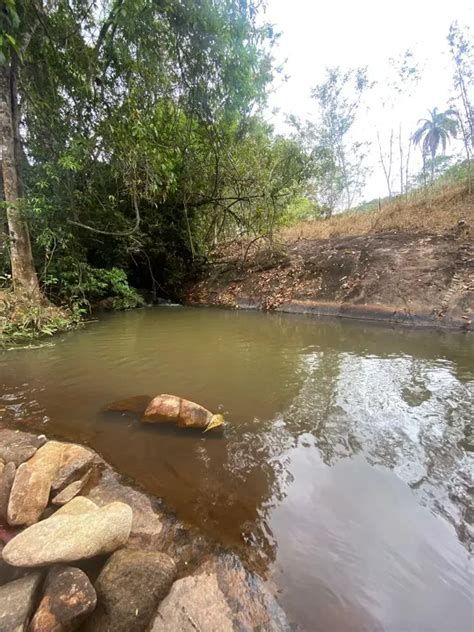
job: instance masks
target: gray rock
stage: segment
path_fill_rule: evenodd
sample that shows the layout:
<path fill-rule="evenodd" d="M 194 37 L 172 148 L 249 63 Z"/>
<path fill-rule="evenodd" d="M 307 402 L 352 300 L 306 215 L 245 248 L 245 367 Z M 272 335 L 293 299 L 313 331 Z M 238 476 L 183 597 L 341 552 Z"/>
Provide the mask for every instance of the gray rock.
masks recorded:
<path fill-rule="evenodd" d="M 112 552 L 124 545 L 128 540 L 132 523 L 132 510 L 128 505 L 118 502 L 109 504 L 102 508 L 89 509 L 85 511 L 71 511 L 70 505 L 77 506 L 77 501 L 82 497 L 77 497 L 50 517 L 25 529 L 10 541 L 3 550 L 3 557 L 6 562 L 14 566 L 23 566 L 36 567 L 61 562 L 69 562 Z"/>
<path fill-rule="evenodd" d="M 4 463 L 13 462 L 17 466 L 31 458 L 35 453 L 46 441 L 44 435 L 37 436 L 17 431 L 6 429 L 0 429 L 0 458 Z"/>
<path fill-rule="evenodd" d="M 29 572 L 29 569 L 25 569 L 11 566 L 4 561 L 0 550 L 0 586 L 13 581 L 23 576 Z M 0 549 L 3 550 L 4 544 L 0 542 Z"/>
<path fill-rule="evenodd" d="M 97 597 L 95 590 L 86 574 L 81 569 L 70 567 L 55 567 L 50 570 L 46 578 L 42 599 L 28 628 L 28 632 L 73 632 L 96 607 Z"/>
<path fill-rule="evenodd" d="M 230 554 L 223 556 L 210 558 L 192 575 L 179 580 L 174 583 L 169 594 L 161 603 L 150 628 L 151 632 L 194 632 L 198 630 L 208 632 L 251 632 L 257 630 L 268 632 L 288 632 L 291 628 L 283 611 L 266 585 L 258 576 L 246 570 L 236 557 Z"/>
<path fill-rule="evenodd" d="M 176 576 L 176 567 L 173 560 L 164 553 L 124 549 L 114 553 L 103 568 L 95 584 L 98 597 L 98 607 L 85 626 L 87 632 L 141 632 L 147 629 L 159 603 L 167 594 Z"/>
<path fill-rule="evenodd" d="M 26 632 L 30 616 L 34 608 L 40 583 L 42 576 L 40 572 L 35 572 L 31 574 L 0 587 L 0 630 L 3 632 Z"/>
<path fill-rule="evenodd" d="M 10 495 L 11 490 L 15 476 L 16 471 L 16 467 L 14 462 L 10 462 L 5 465 L 0 480 L 0 517 L 6 520 L 8 511 L 8 506 Z"/>

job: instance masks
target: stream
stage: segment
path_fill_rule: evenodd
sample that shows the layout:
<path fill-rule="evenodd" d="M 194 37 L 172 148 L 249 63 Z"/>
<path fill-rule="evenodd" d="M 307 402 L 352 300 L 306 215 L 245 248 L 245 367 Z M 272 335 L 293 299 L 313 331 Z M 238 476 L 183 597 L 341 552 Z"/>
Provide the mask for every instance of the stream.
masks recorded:
<path fill-rule="evenodd" d="M 471 552 L 474 523 L 473 501 L 474 335 L 325 320 L 302 316 L 201 308 L 159 307 L 107 315 L 83 329 L 39 342 L 34 349 L 12 349 L 0 353 L 0 417 L 19 428 L 89 444 L 121 472 L 161 499 L 180 519 L 197 527 L 218 544 L 235 550 L 277 587 L 279 600 L 293 622 L 307 632 L 340 632 L 361 630 L 467 632 L 473 628 L 473 566 Z M 101 412 L 106 403 L 129 396 L 173 393 L 224 414 L 227 423 L 222 433 L 209 434 L 164 426 L 141 425 L 133 416 Z"/>

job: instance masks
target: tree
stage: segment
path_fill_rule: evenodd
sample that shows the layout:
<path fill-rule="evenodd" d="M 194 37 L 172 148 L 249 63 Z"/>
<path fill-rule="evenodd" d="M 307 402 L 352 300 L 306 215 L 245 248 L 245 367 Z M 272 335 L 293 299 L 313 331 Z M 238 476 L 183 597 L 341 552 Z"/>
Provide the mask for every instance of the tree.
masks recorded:
<path fill-rule="evenodd" d="M 125 269 L 139 285 L 147 274 L 155 282 L 183 274 L 189 260 L 198 255 L 209 222 L 220 208 L 222 222 L 231 224 L 238 204 L 258 198 L 276 200 L 281 190 L 290 188 L 275 168 L 258 182 L 259 168 L 255 168 L 251 178 L 239 171 L 240 182 L 232 175 L 231 162 L 238 144 L 252 146 L 250 139 L 256 131 L 249 122 L 265 101 L 266 86 L 272 77 L 271 47 L 275 34 L 257 15 L 259 2 L 235 0 L 203 0 L 197 3 L 174 0 L 35 0 L 7 0 L 8 13 L 0 12 L 2 49 L 7 51 L 1 67 L 11 74 L 2 81 L 18 90 L 2 109 L 2 126 L 10 114 L 8 161 L 3 161 L 6 182 L 21 171 L 25 187 L 20 204 L 18 190 L 7 199 L 9 219 L 18 219 L 15 235 L 30 222 L 41 283 L 51 298 L 74 298 L 97 294 L 108 282 L 111 268 Z M 34 271 L 28 239 L 12 241 L 12 269 L 16 283 L 20 284 L 20 271 Z M 299 158 L 289 147 L 282 164 Z M 265 143 L 256 143 L 257 150 L 266 151 Z"/>
<path fill-rule="evenodd" d="M 340 203 L 344 193 L 344 180 L 333 149 L 327 146 L 323 146 L 321 142 L 321 131 L 319 125 L 309 120 L 303 121 L 291 114 L 288 118 L 288 123 L 293 130 L 292 138 L 302 149 L 306 153 L 310 167 L 307 177 L 305 197 L 311 201 L 319 217 L 320 213 L 329 218 Z"/>
<path fill-rule="evenodd" d="M 347 208 L 351 207 L 355 199 L 363 189 L 368 171 L 365 165 L 366 152 L 368 143 L 354 140 L 351 135 L 364 92 L 373 85 L 368 81 L 366 68 L 358 68 L 344 72 L 338 67 L 326 69 L 326 79 L 312 90 L 312 97 L 317 101 L 319 112 L 319 147 L 333 156 L 335 168 L 333 174 L 337 189 L 337 180 L 341 181 L 345 196 L 345 203 Z M 333 212 L 331 208 L 329 215 Z"/>
<path fill-rule="evenodd" d="M 391 123 L 403 105 L 408 106 L 414 89 L 420 80 L 421 76 L 421 68 L 412 51 L 408 49 L 398 57 L 389 59 L 390 67 L 390 73 L 387 81 L 381 86 L 380 101 Z M 393 195 L 395 178 L 394 171 L 398 170 L 400 195 L 407 191 L 409 177 L 410 155 L 412 141 L 411 136 L 403 133 L 402 125 L 400 121 L 396 132 L 391 126 L 388 138 L 385 142 L 383 136 L 377 131 L 377 137 L 379 152 L 379 159 L 387 185 L 389 197 Z M 395 143 L 398 147 L 398 156 L 395 155 Z M 385 150 L 384 145 L 388 146 Z"/>
<path fill-rule="evenodd" d="M 19 130 L 18 67 L 21 51 L 15 38 L 20 21 L 14 0 L 7 0 L 2 11 L 0 27 L 0 135 L 1 149 L 0 162 L 3 193 L 2 198 L 6 207 L 6 212 L 13 284 L 16 294 L 32 302 L 39 302 L 41 298 L 38 280 L 33 260 L 28 224 L 22 212 L 20 187 L 21 177 L 21 150 Z"/>
<path fill-rule="evenodd" d="M 425 165 L 428 155 L 431 160 L 431 167 L 430 171 L 432 183 L 434 178 L 434 161 L 440 145 L 444 154 L 447 145 L 451 137 L 455 138 L 457 130 L 457 120 L 455 117 L 455 112 L 451 109 L 441 112 L 436 108 L 429 111 L 430 115 L 430 119 L 419 119 L 420 126 L 413 135 L 413 143 L 417 146 L 421 146 L 424 164 Z"/>
<path fill-rule="evenodd" d="M 454 68 L 453 82 L 455 91 L 455 108 L 468 162 L 469 182 L 471 186 L 471 161 L 474 148 L 474 104 L 472 90 L 474 83 L 474 47 L 472 43 L 472 37 L 467 28 L 463 31 L 458 23 L 454 21 L 449 28 L 448 41 Z"/>
<path fill-rule="evenodd" d="M 368 79 L 366 68 L 358 68 L 344 72 L 338 67 L 326 69 L 326 79 L 312 90 L 312 97 L 317 101 L 319 112 L 319 132 L 318 145 L 333 157 L 335 167 L 333 174 L 335 181 L 341 179 L 347 208 L 350 208 L 364 186 L 368 170 L 365 165 L 366 152 L 368 143 L 354 140 L 351 136 L 364 93 L 372 86 Z"/>

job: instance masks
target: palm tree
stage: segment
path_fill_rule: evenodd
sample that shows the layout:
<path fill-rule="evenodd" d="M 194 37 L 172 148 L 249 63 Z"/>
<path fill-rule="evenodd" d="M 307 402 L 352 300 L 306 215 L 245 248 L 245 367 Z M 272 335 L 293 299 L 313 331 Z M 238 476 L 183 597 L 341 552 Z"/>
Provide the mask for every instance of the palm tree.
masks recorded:
<path fill-rule="evenodd" d="M 445 152 L 447 144 L 451 137 L 456 138 L 457 126 L 456 112 L 452 108 L 440 113 L 435 107 L 434 109 L 429 111 L 431 119 L 421 119 L 417 122 L 420 126 L 413 135 L 412 140 L 415 145 L 421 145 L 423 158 L 423 169 L 425 169 L 425 161 L 427 155 L 431 155 L 431 182 L 433 182 L 434 174 L 434 160 L 441 143 L 443 153 Z"/>

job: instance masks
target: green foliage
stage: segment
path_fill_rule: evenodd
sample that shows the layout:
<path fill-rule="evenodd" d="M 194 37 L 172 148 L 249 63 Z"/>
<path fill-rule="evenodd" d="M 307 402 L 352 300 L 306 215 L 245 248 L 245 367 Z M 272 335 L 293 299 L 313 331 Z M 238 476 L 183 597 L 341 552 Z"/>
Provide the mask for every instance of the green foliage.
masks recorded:
<path fill-rule="evenodd" d="M 458 124 L 455 111 L 451 109 L 441 112 L 435 107 L 430 113 L 430 119 L 421 119 L 419 122 L 420 126 L 413 135 L 413 144 L 421 146 L 424 162 L 424 173 L 426 170 L 426 159 L 429 157 L 431 161 L 430 166 L 431 182 L 433 182 L 435 175 L 435 159 L 440 145 L 444 154 L 450 138 L 456 138 Z"/>
<path fill-rule="evenodd" d="M 63 309 L 49 305 L 34 305 L 20 299 L 10 291 L 0 291 L 0 347 L 15 343 L 24 343 L 35 339 L 41 336 L 51 336 L 60 331 L 64 331 L 76 327 L 79 323 L 82 315 L 79 310 L 71 309 Z"/>
<path fill-rule="evenodd" d="M 43 278 L 43 285 L 49 294 L 58 298 L 63 302 L 82 310 L 88 310 L 102 298 L 114 297 L 114 307 L 118 309 L 127 309 L 143 305 L 143 298 L 128 284 L 126 272 L 122 269 L 115 267 L 110 269 L 96 268 L 86 263 L 80 262 L 74 257 L 70 256 L 60 259 L 60 272 L 57 276 L 55 268 Z"/>
<path fill-rule="evenodd" d="M 238 232 L 266 230 L 266 219 L 274 220 L 303 177 L 304 159 L 294 144 L 272 138 L 271 130 L 253 114 L 264 104 L 266 87 L 272 76 L 271 46 L 277 35 L 257 17 L 258 3 L 235 0 L 204 0 L 198 3 L 171 0 L 161 3 L 150 0 L 60 0 L 50 3 L 9 0 L 0 25 L 5 59 L 10 55 L 13 37 L 20 53 L 15 61 L 22 120 L 25 160 L 23 178 L 26 194 L 21 206 L 32 230 L 35 260 L 42 285 L 50 300 L 87 307 L 107 295 L 117 296 L 117 305 L 128 307 L 140 303 L 140 297 L 127 283 L 167 295 L 174 294 L 195 262 L 199 262 L 216 241 Z M 245 165 L 245 157 L 252 157 L 252 165 Z"/>

